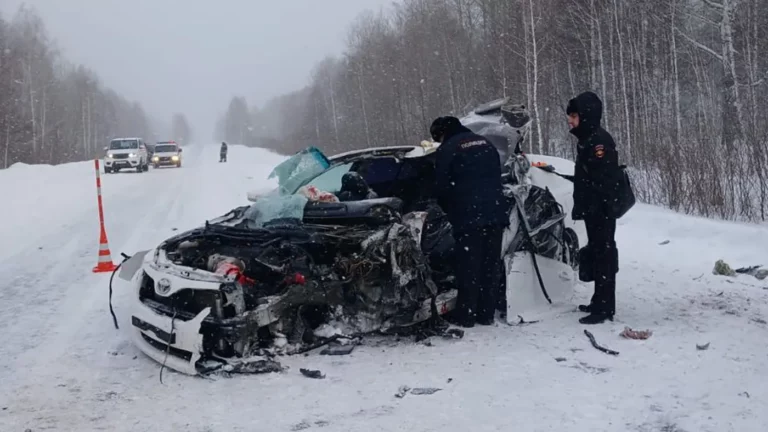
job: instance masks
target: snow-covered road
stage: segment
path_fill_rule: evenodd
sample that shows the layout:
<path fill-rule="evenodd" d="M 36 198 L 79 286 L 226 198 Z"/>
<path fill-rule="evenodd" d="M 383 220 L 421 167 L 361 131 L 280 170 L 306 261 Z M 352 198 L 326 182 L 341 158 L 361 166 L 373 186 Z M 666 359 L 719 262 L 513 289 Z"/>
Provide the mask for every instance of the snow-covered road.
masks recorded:
<path fill-rule="evenodd" d="M 574 313 L 532 325 L 471 329 L 462 341 L 433 340 L 431 346 L 385 340 L 359 348 L 347 357 L 306 356 L 280 360 L 290 368 L 286 373 L 207 380 L 164 371 L 164 385 L 159 383 L 159 365 L 141 354 L 111 322 L 107 304 L 107 276 L 89 272 L 96 262 L 98 232 L 93 163 L 78 163 L 54 167 L 16 166 L 0 172 L 0 368 L 0 431 L 246 431 L 512 431 L 764 431 L 768 420 L 768 282 L 745 276 L 733 279 L 710 275 L 715 260 L 722 258 L 736 266 L 768 263 L 768 228 L 701 220 L 639 204 L 619 225 L 618 236 L 622 267 L 619 277 L 617 322 L 590 329 L 600 343 L 621 352 L 616 358 L 591 348 Z M 246 190 L 263 186 L 270 169 L 283 158 L 261 150 L 231 146 L 229 163 L 219 165 L 217 146 L 187 147 L 183 168 L 102 176 L 106 222 L 113 257 L 153 247 L 159 241 L 245 203 Z M 626 340 L 617 336 L 624 326 L 655 332 L 647 341 Z M 402 385 L 443 389 L 432 395 L 393 396 Z M 326 380 L 310 380 L 297 371 L 302 367 L 324 371 Z M 126 293 L 116 284 L 116 313 L 123 322 L 128 314 L 120 305 Z M 583 288 L 575 302 L 589 297 L 589 289 Z M 696 344 L 710 343 L 709 350 L 697 350 Z"/>

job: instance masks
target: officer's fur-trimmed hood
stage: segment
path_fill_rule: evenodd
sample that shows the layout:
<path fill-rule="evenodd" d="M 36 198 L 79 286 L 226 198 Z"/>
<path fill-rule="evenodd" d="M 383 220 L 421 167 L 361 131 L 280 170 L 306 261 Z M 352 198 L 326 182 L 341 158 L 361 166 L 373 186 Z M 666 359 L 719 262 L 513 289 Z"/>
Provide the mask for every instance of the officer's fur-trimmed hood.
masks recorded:
<path fill-rule="evenodd" d="M 579 117 L 579 126 L 569 131 L 580 139 L 593 133 L 595 129 L 600 128 L 603 111 L 603 104 L 599 97 L 594 92 L 588 91 L 580 94 L 576 97 L 570 100 L 566 110 L 567 114 L 578 113 Z"/>

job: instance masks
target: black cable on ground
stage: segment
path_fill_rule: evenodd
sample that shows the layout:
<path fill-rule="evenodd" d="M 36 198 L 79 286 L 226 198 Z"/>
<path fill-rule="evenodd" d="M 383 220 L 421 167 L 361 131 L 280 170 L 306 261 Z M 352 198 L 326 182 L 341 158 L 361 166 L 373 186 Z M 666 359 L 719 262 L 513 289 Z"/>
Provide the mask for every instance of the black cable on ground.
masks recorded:
<path fill-rule="evenodd" d="M 163 362 L 162 362 L 160 371 L 159 376 L 160 383 L 163 384 L 163 372 L 166 366 L 167 361 L 172 342 L 174 339 L 173 337 L 175 333 L 175 321 L 177 314 L 177 309 L 175 306 L 175 299 L 172 297 L 171 305 L 173 309 L 173 315 L 171 319 L 171 329 L 168 342 L 167 343 L 166 350 Z"/>
<path fill-rule="evenodd" d="M 112 303 L 113 289 L 113 280 L 115 275 L 119 270 L 124 262 L 125 262 L 132 257 L 122 253 L 121 254 L 123 258 L 123 261 L 117 265 L 117 267 L 113 271 L 110 277 L 109 284 L 109 306 L 110 312 L 112 316 L 115 328 L 119 330 L 118 319 L 117 321 L 116 315 L 113 309 Z"/>

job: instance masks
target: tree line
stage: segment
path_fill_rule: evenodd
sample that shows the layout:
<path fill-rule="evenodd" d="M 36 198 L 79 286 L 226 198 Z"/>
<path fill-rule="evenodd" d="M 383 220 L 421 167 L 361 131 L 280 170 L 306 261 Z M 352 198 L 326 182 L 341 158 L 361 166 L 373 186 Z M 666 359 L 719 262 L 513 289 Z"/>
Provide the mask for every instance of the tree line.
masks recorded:
<path fill-rule="evenodd" d="M 604 127 L 615 136 L 623 162 L 631 167 L 640 200 L 686 212 L 729 219 L 766 220 L 768 208 L 768 35 L 768 0 L 405 0 L 384 12 L 363 14 L 349 30 L 345 55 L 325 59 L 315 67 L 308 87 L 270 101 L 262 107 L 248 107 L 243 98 L 235 98 L 220 121 L 219 137 L 292 153 L 312 143 L 331 153 L 362 147 L 417 143 L 428 136 L 429 123 L 440 114 L 462 115 L 483 102 L 506 96 L 526 105 L 533 120 L 527 151 L 572 158 L 575 139 L 568 134 L 564 111 L 567 100 L 585 89 L 597 92 L 605 103 Z"/>
<path fill-rule="evenodd" d="M 149 117 L 140 104 L 126 99 L 119 94 L 103 85 L 96 74 L 85 66 L 69 64 L 61 55 L 47 33 L 43 21 L 33 9 L 22 6 L 10 21 L 0 16 L 0 169 L 8 167 L 17 162 L 54 164 L 84 160 L 103 155 L 103 148 L 114 137 L 141 137 L 151 142 L 157 132 L 167 130 L 162 124 Z M 182 114 L 173 119 L 175 133 L 191 134 Z"/>

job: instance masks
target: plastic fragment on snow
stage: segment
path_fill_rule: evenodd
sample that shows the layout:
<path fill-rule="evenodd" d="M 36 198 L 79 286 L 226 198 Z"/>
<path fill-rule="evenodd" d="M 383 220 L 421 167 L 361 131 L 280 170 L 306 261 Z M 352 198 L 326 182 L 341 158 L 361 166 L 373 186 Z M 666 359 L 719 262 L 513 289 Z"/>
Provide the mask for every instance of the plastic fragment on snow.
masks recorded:
<path fill-rule="evenodd" d="M 414 395 L 430 395 L 435 393 L 441 390 L 440 388 L 413 388 L 410 393 Z"/>
<path fill-rule="evenodd" d="M 300 373 L 306 377 L 314 379 L 323 379 L 326 377 L 325 376 L 321 371 L 317 370 L 311 370 L 303 368 L 300 368 Z"/>
<path fill-rule="evenodd" d="M 319 353 L 322 355 L 329 355 L 334 356 L 343 355 L 347 355 L 351 354 L 355 347 L 355 345 L 348 344 L 350 345 L 337 345 L 329 346 L 324 349 Z"/>
<path fill-rule="evenodd" d="M 625 327 L 623 331 L 619 334 L 624 338 L 638 340 L 645 340 L 649 338 L 653 334 L 651 330 L 634 330 L 629 327 Z"/>
<path fill-rule="evenodd" d="M 403 386 L 399 387 L 398 391 L 395 395 L 395 397 L 400 398 L 402 398 L 411 390 L 410 387 L 406 386 Z"/>
<path fill-rule="evenodd" d="M 403 398 L 406 394 L 410 393 L 413 395 L 430 395 L 442 390 L 443 389 L 430 387 L 422 388 L 415 388 L 411 389 L 410 387 L 406 386 L 401 386 L 398 391 L 394 396 L 398 398 Z"/>
<path fill-rule="evenodd" d="M 464 331 L 460 329 L 452 328 L 453 329 L 448 329 L 443 333 L 442 334 L 443 338 L 452 339 L 462 339 L 464 336 Z"/>
<path fill-rule="evenodd" d="M 280 363 L 270 360 L 259 360 L 255 361 L 245 361 L 232 365 L 225 366 L 221 371 L 232 374 L 259 374 L 281 372 L 285 369 Z"/>
<path fill-rule="evenodd" d="M 763 269 L 761 265 L 752 266 L 737 269 L 734 271 L 738 274 L 744 274 L 752 276 L 760 280 L 765 280 L 768 276 L 768 269 Z"/>

